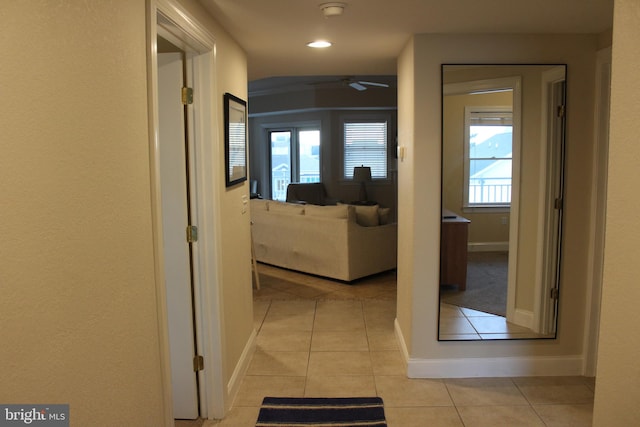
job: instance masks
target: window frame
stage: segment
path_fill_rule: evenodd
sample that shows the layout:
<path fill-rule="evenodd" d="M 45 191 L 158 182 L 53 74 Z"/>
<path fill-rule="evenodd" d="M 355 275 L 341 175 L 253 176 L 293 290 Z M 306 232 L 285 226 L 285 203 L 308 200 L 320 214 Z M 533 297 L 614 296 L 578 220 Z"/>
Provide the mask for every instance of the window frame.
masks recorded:
<path fill-rule="evenodd" d="M 341 115 L 340 120 L 341 153 L 340 164 L 341 171 L 340 176 L 344 182 L 351 182 L 353 179 L 353 168 L 351 168 L 348 175 L 345 165 L 346 159 L 346 144 L 345 135 L 347 123 L 386 123 L 384 158 L 385 177 L 373 176 L 373 167 L 372 170 L 372 182 L 384 183 L 391 180 L 391 168 L 392 160 L 390 156 L 391 134 L 392 119 L 390 114 L 373 113 L 375 114 L 350 114 Z M 363 162 L 364 166 L 371 166 Z"/>
<path fill-rule="evenodd" d="M 513 134 L 515 131 L 513 116 L 513 108 L 510 106 L 465 106 L 464 126 L 463 157 L 463 195 L 462 206 L 465 212 L 471 212 L 477 209 L 485 211 L 490 210 L 498 212 L 509 212 L 513 199 L 508 203 L 469 203 L 471 161 L 478 158 L 471 158 L 470 151 L 470 130 L 472 115 L 480 113 L 487 113 L 487 115 L 504 114 L 509 116 L 509 124 L 512 128 L 512 151 L 510 159 L 512 167 L 511 180 L 511 186 L 513 189 L 514 171 L 514 139 Z"/>
<path fill-rule="evenodd" d="M 279 132 L 289 132 L 291 136 L 289 149 L 290 151 L 290 171 L 289 182 L 299 182 L 300 178 L 300 150 L 299 133 L 302 131 L 318 131 L 320 143 L 319 156 L 319 182 L 322 182 L 323 177 L 322 174 L 323 169 L 322 165 L 323 159 L 322 150 L 322 123 L 319 121 L 312 121 L 308 122 L 293 122 L 285 124 L 274 124 L 264 127 L 268 148 L 269 169 L 268 170 L 270 194 L 270 198 L 274 198 L 273 167 L 272 161 L 273 159 L 271 134 Z"/>

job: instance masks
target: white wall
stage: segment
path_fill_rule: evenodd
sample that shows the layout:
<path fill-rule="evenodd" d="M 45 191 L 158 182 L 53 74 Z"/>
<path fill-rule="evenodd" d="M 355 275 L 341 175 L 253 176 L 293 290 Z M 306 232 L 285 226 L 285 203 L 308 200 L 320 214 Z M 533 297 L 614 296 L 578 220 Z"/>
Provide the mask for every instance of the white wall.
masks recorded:
<path fill-rule="evenodd" d="M 587 212 L 591 196 L 582 190 L 584 183 L 590 182 L 593 144 L 592 126 L 583 126 L 593 121 L 594 101 L 594 69 L 598 37 L 591 35 L 438 35 L 425 34 L 414 36 L 399 58 L 399 81 L 409 78 L 399 90 L 399 126 L 400 144 L 407 145 L 408 158 L 399 164 L 400 197 L 399 240 L 400 260 L 398 275 L 398 321 L 409 356 L 409 375 L 424 376 L 439 372 L 445 375 L 456 358 L 468 369 L 450 372 L 459 375 L 513 374 L 504 366 L 501 372 L 488 372 L 486 363 L 494 358 L 520 357 L 524 363 L 516 369 L 550 373 L 555 369 L 565 374 L 579 373 L 581 369 L 583 346 L 582 338 L 585 325 L 586 243 L 590 218 Z M 441 142 L 440 67 L 444 63 L 568 63 L 568 91 L 565 248 L 563 264 L 560 316 L 558 339 L 541 341 L 461 342 L 439 343 L 437 339 L 440 197 L 440 146 Z"/>
<path fill-rule="evenodd" d="M 640 147 L 638 143 L 640 108 L 640 84 L 637 77 L 640 64 L 637 47 L 640 42 L 640 4 L 635 0 L 615 0 L 612 58 L 612 81 L 607 204 L 605 255 L 598 365 L 594 410 L 594 426 L 627 426 L 640 424 L 640 381 L 640 365 L 637 360 L 640 349 L 640 336 L 635 329 L 640 322 L 640 312 L 637 305 L 640 298 L 637 269 L 640 239 L 640 230 L 635 223 L 640 204 L 633 186 L 637 182 Z"/>
<path fill-rule="evenodd" d="M 154 271 L 147 99 L 146 6 L 145 0 L 112 2 L 3 2 L 0 47 L 5 57 L 0 68 L 2 149 L 0 160 L 0 293 L 0 317 L 4 343 L 0 348 L 0 403 L 70 403 L 72 425 L 163 425 L 164 406 L 162 376 Z M 225 375 L 229 380 L 252 330 L 248 218 L 239 215 L 241 194 L 249 194 L 246 184 L 223 193 L 222 220 L 225 225 L 223 240 L 223 282 Z M 184 4 L 217 37 L 217 103 L 225 90 L 246 98 L 246 61 L 244 53 L 194 0 L 185 0 Z M 220 169 L 224 157 L 219 149 Z"/>

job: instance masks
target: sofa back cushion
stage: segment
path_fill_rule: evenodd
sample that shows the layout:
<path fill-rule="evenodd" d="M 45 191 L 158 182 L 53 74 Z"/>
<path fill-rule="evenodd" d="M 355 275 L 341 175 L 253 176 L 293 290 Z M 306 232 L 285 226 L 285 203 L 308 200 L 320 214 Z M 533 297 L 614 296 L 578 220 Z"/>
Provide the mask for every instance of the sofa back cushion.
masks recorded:
<path fill-rule="evenodd" d="M 304 215 L 305 211 L 305 205 L 292 203 L 288 203 L 275 201 L 270 201 L 268 207 L 268 211 L 273 212 L 284 213 L 298 215 Z"/>
<path fill-rule="evenodd" d="M 353 207 L 348 205 L 325 206 L 305 205 L 305 215 L 310 216 L 315 216 L 348 219 L 355 220 L 355 211 Z"/>

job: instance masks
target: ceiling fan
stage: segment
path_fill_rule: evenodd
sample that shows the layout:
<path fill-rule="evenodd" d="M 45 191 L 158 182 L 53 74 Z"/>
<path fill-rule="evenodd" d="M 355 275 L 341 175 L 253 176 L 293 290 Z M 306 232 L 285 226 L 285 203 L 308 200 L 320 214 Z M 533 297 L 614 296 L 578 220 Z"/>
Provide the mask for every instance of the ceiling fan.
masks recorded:
<path fill-rule="evenodd" d="M 367 86 L 380 87 L 388 88 L 390 84 L 376 82 L 366 81 L 358 81 L 348 78 L 342 80 L 351 87 L 359 91 L 363 91 L 367 89 Z"/>

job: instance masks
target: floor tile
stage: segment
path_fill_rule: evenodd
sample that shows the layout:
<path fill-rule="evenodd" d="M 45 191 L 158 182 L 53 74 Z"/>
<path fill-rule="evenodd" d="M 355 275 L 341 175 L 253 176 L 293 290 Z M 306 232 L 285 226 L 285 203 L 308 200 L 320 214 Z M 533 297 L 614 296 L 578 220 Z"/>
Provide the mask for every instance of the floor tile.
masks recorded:
<path fill-rule="evenodd" d="M 311 351 L 369 351 L 369 346 L 366 332 L 363 330 L 359 330 L 355 331 L 314 331 L 311 346 Z"/>
<path fill-rule="evenodd" d="M 458 406 L 457 408 L 465 427 L 543 427 L 546 426 L 533 409 L 529 406 Z"/>
<path fill-rule="evenodd" d="M 362 309 L 362 303 L 358 300 L 325 300 L 323 301 L 318 301 L 314 325 L 314 331 L 334 331 L 357 330 L 365 330 L 364 315 Z"/>
<path fill-rule="evenodd" d="M 507 322 L 505 318 L 497 316 L 486 316 L 484 317 L 467 317 L 467 318 L 474 328 L 479 334 L 488 333 L 523 333 L 530 332 L 530 330 L 521 326 Z"/>
<path fill-rule="evenodd" d="M 440 307 L 440 316 L 443 317 L 464 317 L 464 315 L 462 311 L 459 307 L 453 305 L 447 304 L 441 304 Z"/>
<path fill-rule="evenodd" d="M 378 395 L 383 398 L 386 407 L 405 407 L 428 406 L 454 406 L 443 381 L 431 379 L 409 379 L 404 376 L 376 376 L 375 378 Z"/>
<path fill-rule="evenodd" d="M 255 427 L 259 412 L 259 407 L 233 407 L 225 419 L 213 424 L 217 427 Z"/>
<path fill-rule="evenodd" d="M 463 424 L 457 411 L 454 407 L 385 407 L 385 415 L 388 427 L 463 427 Z"/>
<path fill-rule="evenodd" d="M 310 349 L 312 333 L 311 331 L 292 331 L 284 332 L 281 328 L 275 327 L 265 326 L 258 335 L 256 340 L 257 348 L 261 350 L 270 351 L 302 351 L 306 352 Z"/>
<path fill-rule="evenodd" d="M 305 393 L 305 397 L 363 397 L 376 396 L 376 389 L 373 375 L 328 375 L 326 376 L 311 376 L 307 378 Z"/>
<path fill-rule="evenodd" d="M 406 369 L 405 363 L 404 363 L 399 351 L 395 350 L 396 351 L 374 351 L 370 352 L 373 371 L 374 375 L 390 375 L 401 376 L 405 375 Z"/>
<path fill-rule="evenodd" d="M 590 427 L 592 423 L 593 404 L 577 404 L 575 405 L 534 405 L 534 409 L 548 427 L 562 427 L 566 426 L 579 427 Z"/>
<path fill-rule="evenodd" d="M 308 377 L 322 376 L 343 375 L 373 375 L 373 371 L 369 351 L 356 352 L 348 351 L 342 352 L 311 352 L 309 358 Z"/>
<path fill-rule="evenodd" d="M 370 351 L 384 351 L 399 350 L 399 348 L 395 332 L 391 327 L 389 330 L 382 331 L 380 330 L 367 331 L 367 335 L 369 344 Z"/>
<path fill-rule="evenodd" d="M 446 318 L 441 318 L 440 321 L 439 330 L 440 334 L 446 335 L 473 334 L 477 334 L 477 332 L 466 317 L 448 317 Z"/>
<path fill-rule="evenodd" d="M 524 395 L 531 404 L 581 404 L 592 403 L 594 398 L 593 390 L 589 387 L 586 381 L 583 377 L 526 377 L 522 378 L 514 378 L 514 381 Z"/>
<path fill-rule="evenodd" d="M 307 372 L 308 358 L 308 352 L 292 352 L 256 350 L 247 372 L 248 375 L 273 375 L 296 376 L 305 376 Z"/>
<path fill-rule="evenodd" d="M 463 379 L 446 379 L 445 383 L 453 401 L 456 406 L 511 405 L 528 405 L 528 403 L 518 388 L 510 378 L 467 378 Z"/>
<path fill-rule="evenodd" d="M 234 406 L 260 406 L 264 397 L 304 397 L 306 377 L 302 376 L 255 376 L 249 375 L 244 378 L 237 396 L 234 402 Z"/>

